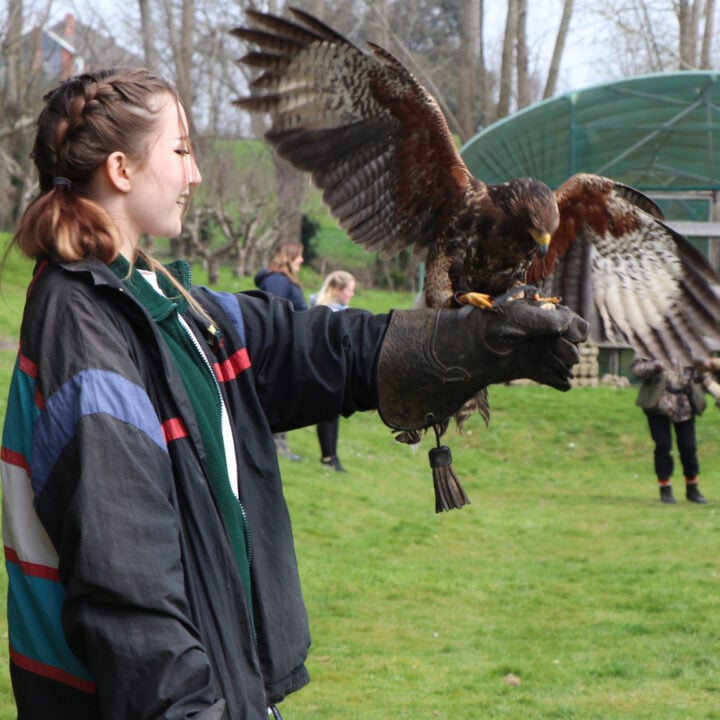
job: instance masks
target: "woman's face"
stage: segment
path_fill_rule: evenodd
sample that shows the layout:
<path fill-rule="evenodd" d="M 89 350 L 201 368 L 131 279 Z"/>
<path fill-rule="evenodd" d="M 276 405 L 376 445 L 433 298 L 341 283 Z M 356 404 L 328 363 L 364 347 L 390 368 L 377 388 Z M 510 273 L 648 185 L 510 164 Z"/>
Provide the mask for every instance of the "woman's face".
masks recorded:
<path fill-rule="evenodd" d="M 349 305 L 351 300 L 355 293 L 355 288 L 356 284 L 354 280 L 351 280 L 346 287 L 338 290 L 336 296 L 338 303 L 345 305 Z"/>
<path fill-rule="evenodd" d="M 296 276 L 304 261 L 303 254 L 299 254 L 290 264 L 293 272 Z"/>
<path fill-rule="evenodd" d="M 183 219 L 189 203 L 192 188 L 201 182 L 201 173 L 190 150 L 185 111 L 170 94 L 158 96 L 159 107 L 156 132 L 150 141 L 147 157 L 134 170 L 131 186 L 126 198 L 126 213 L 130 231 L 138 237 L 143 234 L 158 237 L 174 237 L 181 233 Z"/>

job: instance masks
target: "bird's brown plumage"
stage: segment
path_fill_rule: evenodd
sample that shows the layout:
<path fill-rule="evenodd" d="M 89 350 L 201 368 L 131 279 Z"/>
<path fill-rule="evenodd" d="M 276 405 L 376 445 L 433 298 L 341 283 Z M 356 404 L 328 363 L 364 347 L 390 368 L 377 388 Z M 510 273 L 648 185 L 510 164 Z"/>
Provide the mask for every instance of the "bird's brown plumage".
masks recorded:
<path fill-rule="evenodd" d="M 662 213 L 649 199 L 633 189 L 603 177 L 583 174 L 574 176 L 552 193 L 543 183 L 523 177 L 495 187 L 473 177 L 464 164 L 438 104 L 403 65 L 387 51 L 371 43 L 368 54 L 309 14 L 292 8 L 296 22 L 248 10 L 252 28 L 235 28 L 234 35 L 259 47 L 241 60 L 262 71 L 252 85 L 253 95 L 235 101 L 240 108 L 271 114 L 272 125 L 266 136 L 280 154 L 297 167 L 310 172 L 331 211 L 354 242 L 388 257 L 409 246 L 427 259 L 425 298 L 429 306 L 450 307 L 457 293 L 472 291 L 496 296 L 524 281 L 541 285 L 590 321 L 591 336 L 600 343 L 630 344 L 638 353 L 685 363 L 709 354 L 708 340 L 720 342 L 720 303 L 713 288 L 720 281 L 702 255 L 662 221 Z"/>

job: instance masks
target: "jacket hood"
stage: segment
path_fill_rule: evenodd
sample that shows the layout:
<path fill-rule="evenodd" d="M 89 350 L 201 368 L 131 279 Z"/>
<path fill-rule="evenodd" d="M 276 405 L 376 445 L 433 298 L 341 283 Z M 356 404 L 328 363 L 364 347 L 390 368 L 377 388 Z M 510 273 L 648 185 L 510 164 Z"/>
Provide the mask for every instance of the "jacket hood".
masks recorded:
<path fill-rule="evenodd" d="M 254 277 L 254 282 L 257 287 L 260 288 L 262 283 L 272 272 L 267 269 L 260 269 Z"/>

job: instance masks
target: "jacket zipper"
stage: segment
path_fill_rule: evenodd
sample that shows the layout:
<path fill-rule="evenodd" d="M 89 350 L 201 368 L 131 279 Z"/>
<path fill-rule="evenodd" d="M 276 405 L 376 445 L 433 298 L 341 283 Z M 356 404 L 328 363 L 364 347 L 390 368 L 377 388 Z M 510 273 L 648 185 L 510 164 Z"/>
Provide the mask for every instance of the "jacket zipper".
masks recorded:
<path fill-rule="evenodd" d="M 208 371 L 216 388 L 221 409 L 221 413 L 229 420 L 229 415 L 223 399 L 221 390 L 211 366 L 197 339 L 185 319 L 178 312 L 177 316 L 183 329 L 189 337 L 196 351 L 200 356 Z M 238 485 L 238 495 L 237 499 L 243 520 L 243 526 L 247 550 L 248 567 L 252 568 L 253 551 L 249 525 L 249 520 L 243 504 L 239 498 L 239 483 Z M 235 446 L 231 449 L 235 452 Z"/>

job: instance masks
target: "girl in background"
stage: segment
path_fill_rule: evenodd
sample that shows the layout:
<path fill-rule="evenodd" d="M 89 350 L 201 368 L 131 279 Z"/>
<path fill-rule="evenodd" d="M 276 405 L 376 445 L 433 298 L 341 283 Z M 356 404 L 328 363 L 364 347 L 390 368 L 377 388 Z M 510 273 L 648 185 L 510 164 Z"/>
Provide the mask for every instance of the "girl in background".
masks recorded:
<path fill-rule="evenodd" d="M 299 271 L 304 261 L 302 243 L 289 242 L 282 244 L 276 249 L 269 262 L 267 267 L 257 272 L 254 279 L 256 285 L 259 289 L 290 301 L 294 309 L 299 311 L 308 309 L 298 278 Z"/>
<path fill-rule="evenodd" d="M 333 311 L 342 311 L 348 308 L 351 300 L 355 293 L 356 283 L 355 279 L 351 273 L 341 270 L 337 270 L 326 276 L 319 292 L 311 297 L 311 307 L 326 305 Z M 317 424 L 317 434 L 321 451 L 321 464 L 338 472 L 346 472 L 337 455 L 337 445 L 339 433 L 339 415 L 334 418 Z"/>

